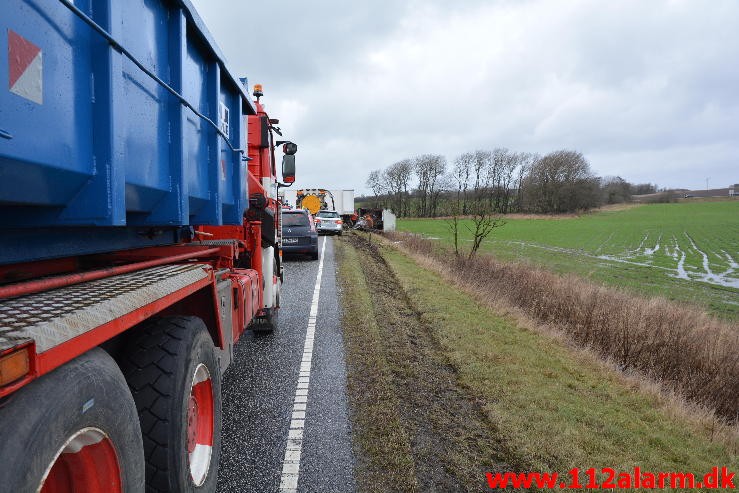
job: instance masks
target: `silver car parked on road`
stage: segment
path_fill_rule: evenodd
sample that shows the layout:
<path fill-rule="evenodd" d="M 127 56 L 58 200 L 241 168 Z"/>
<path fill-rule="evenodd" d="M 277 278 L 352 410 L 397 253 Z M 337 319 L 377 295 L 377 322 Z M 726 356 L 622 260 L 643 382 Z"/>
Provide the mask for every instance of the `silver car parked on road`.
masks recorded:
<path fill-rule="evenodd" d="M 340 215 L 337 212 L 328 210 L 321 210 L 316 214 L 315 221 L 316 229 L 319 234 L 336 234 L 341 235 L 343 228 L 343 222 Z"/>

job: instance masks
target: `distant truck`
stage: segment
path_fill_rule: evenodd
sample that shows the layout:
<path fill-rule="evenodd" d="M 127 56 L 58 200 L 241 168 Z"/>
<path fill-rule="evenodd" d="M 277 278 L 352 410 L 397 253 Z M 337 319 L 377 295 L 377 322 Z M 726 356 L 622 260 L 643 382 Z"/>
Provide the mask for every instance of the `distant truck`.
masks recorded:
<path fill-rule="evenodd" d="M 339 214 L 347 227 L 351 227 L 354 223 L 356 219 L 354 207 L 354 189 L 333 190 L 313 188 L 311 189 L 300 189 L 294 190 L 286 189 L 280 192 L 283 197 L 283 201 L 296 208 L 309 210 L 313 215 L 317 214 L 319 210 L 334 210 Z"/>
<path fill-rule="evenodd" d="M 221 445 L 221 376 L 234 358 L 234 345 L 248 329 L 271 331 L 277 327 L 283 273 L 279 189 L 294 181 L 296 144 L 276 139 L 283 134 L 261 104 L 261 85 L 248 94 L 246 80 L 235 77 L 189 0 L 91 0 L 4 0 L 0 1 L 0 265 L 0 490 L 10 492 L 215 492 Z M 265 39 L 241 46 L 254 59 Z M 270 418 L 266 414 L 237 417 L 250 423 Z M 282 182 L 275 154 L 282 149 Z"/>

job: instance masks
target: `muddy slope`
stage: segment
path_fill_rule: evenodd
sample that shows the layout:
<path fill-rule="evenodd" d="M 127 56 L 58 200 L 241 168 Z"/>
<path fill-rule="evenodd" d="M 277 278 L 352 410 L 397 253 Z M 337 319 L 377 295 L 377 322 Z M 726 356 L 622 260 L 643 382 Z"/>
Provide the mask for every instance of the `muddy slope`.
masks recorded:
<path fill-rule="evenodd" d="M 495 426 L 487 418 L 473 395 L 459 384 L 456 372 L 451 365 L 429 326 L 425 324 L 375 245 L 367 242 L 364 236 L 352 235 L 346 239 L 358 252 L 363 273 L 372 295 L 373 316 L 380 334 L 378 347 L 366 347 L 353 353 L 382 352 L 382 360 L 387 362 L 389 372 L 385 382 L 364 382 L 364 385 L 382 385 L 393 394 L 393 405 L 397 406 L 397 414 L 409 441 L 417 486 L 420 491 L 488 491 L 484 472 L 510 470 L 505 460 L 504 448 L 496 439 Z M 359 366 L 349 360 L 350 381 L 353 366 Z"/>

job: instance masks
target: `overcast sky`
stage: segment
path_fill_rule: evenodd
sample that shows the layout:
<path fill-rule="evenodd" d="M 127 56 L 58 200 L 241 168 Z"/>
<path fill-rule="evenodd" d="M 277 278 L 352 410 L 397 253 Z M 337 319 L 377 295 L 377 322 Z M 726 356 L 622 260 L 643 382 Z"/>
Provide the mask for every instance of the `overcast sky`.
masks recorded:
<path fill-rule="evenodd" d="M 263 86 L 269 115 L 279 118 L 286 136 L 299 144 L 297 186 L 365 189 L 368 172 L 420 153 L 442 153 L 451 162 L 460 152 L 498 147 L 543 153 L 563 148 L 581 151 L 599 176 L 618 175 L 632 182 L 653 182 L 661 186 L 691 188 L 720 188 L 739 181 L 739 1 L 623 0 L 614 1 L 582 0 L 371 0 L 267 0 L 193 0 L 235 73 Z"/>

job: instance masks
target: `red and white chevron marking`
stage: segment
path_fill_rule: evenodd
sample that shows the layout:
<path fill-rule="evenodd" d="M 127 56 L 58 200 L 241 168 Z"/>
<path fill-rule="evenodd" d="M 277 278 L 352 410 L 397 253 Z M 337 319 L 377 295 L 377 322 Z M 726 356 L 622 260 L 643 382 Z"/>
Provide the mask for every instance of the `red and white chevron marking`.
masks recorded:
<path fill-rule="evenodd" d="M 8 41 L 9 89 L 12 93 L 39 104 L 43 104 L 43 52 L 39 47 L 13 31 L 8 29 Z"/>

